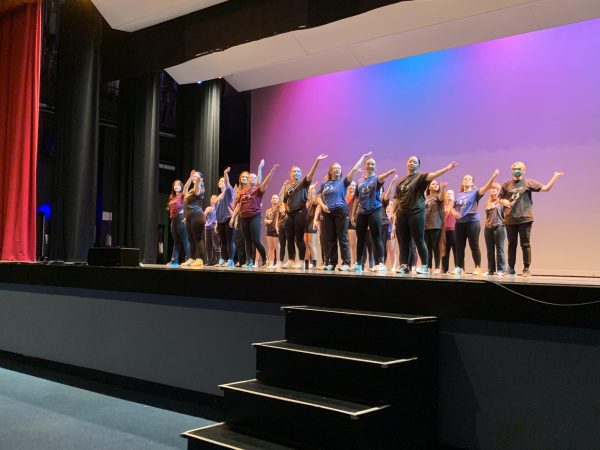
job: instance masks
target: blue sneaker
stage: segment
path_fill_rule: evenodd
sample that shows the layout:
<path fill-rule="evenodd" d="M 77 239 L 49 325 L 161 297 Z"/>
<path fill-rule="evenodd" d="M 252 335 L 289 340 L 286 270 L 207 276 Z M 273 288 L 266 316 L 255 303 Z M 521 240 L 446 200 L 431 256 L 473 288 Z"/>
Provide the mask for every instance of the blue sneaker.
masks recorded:
<path fill-rule="evenodd" d="M 363 271 L 362 266 L 361 264 L 356 264 L 355 269 L 356 272 L 361 272 Z"/>
<path fill-rule="evenodd" d="M 167 267 L 171 267 L 176 268 L 180 266 L 178 262 L 176 261 L 172 261 L 166 264 Z"/>
<path fill-rule="evenodd" d="M 233 268 L 234 266 L 234 261 L 231 259 L 227 260 L 227 264 L 226 262 L 227 267 Z"/>

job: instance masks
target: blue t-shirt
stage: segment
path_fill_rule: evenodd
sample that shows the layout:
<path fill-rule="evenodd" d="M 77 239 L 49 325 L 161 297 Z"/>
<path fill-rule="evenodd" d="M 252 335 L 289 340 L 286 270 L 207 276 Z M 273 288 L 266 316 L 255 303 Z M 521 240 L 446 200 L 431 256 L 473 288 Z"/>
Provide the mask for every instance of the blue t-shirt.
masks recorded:
<path fill-rule="evenodd" d="M 322 195 L 323 202 L 328 207 L 330 211 L 345 207 L 347 204 L 345 198 L 346 190 L 350 183 L 345 177 L 337 180 L 328 180 L 322 183 L 319 193 Z"/>
<path fill-rule="evenodd" d="M 229 185 L 219 196 L 216 205 L 215 204 L 216 218 L 218 223 L 223 223 L 228 222 L 232 215 L 232 211 L 234 192 L 233 188 Z"/>
<path fill-rule="evenodd" d="M 357 210 L 358 214 L 369 214 L 382 206 L 380 195 L 380 191 L 383 184 L 379 182 L 377 175 L 373 175 L 362 180 L 358 186 L 355 195 L 358 199 L 358 206 Z"/>
<path fill-rule="evenodd" d="M 478 221 L 480 220 L 478 209 L 478 205 L 479 201 L 483 196 L 479 194 L 479 189 L 474 189 L 472 190 L 458 193 L 455 197 L 455 209 L 461 216 L 455 221 L 458 223 L 464 223 Z"/>

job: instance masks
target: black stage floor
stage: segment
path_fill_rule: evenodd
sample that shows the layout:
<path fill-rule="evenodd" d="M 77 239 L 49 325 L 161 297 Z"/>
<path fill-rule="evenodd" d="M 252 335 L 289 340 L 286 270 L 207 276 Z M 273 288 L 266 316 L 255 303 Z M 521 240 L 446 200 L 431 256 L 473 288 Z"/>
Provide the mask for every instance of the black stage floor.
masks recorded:
<path fill-rule="evenodd" d="M 252 269 L 209 267 L 197 268 L 169 268 L 163 265 L 147 265 L 137 268 L 96 267 L 83 264 L 47 263 L 20 263 L 0 262 L 0 283 L 91 289 L 231 300 L 338 307 L 367 310 L 436 315 L 441 318 L 457 318 L 593 328 L 600 328 L 600 278 L 581 277 L 533 276 L 529 277 L 515 276 L 492 277 L 468 275 L 402 275 L 395 273 L 352 272 L 282 269 Z"/>

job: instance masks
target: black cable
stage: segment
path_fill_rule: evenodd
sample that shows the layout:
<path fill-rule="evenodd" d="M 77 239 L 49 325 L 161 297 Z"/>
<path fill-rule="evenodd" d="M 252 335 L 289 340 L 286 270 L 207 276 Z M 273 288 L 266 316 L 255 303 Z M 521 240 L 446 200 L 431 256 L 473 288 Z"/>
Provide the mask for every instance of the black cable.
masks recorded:
<path fill-rule="evenodd" d="M 503 284 L 493 281 L 488 281 L 488 282 L 496 285 L 508 291 L 526 299 L 534 302 L 546 305 L 564 307 L 572 307 L 587 306 L 595 304 L 600 304 L 600 300 L 586 302 L 572 303 L 566 304 L 568 303 L 559 303 L 549 302 L 537 299 L 526 295 L 507 287 Z"/>

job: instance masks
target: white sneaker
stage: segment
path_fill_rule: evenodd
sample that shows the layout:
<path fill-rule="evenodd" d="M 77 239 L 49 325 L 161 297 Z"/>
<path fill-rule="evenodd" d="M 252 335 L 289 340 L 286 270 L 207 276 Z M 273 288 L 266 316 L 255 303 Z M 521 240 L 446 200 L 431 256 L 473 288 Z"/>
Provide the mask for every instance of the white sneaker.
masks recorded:
<path fill-rule="evenodd" d="M 419 274 L 430 274 L 429 266 L 423 265 L 416 268 L 416 273 Z"/>
<path fill-rule="evenodd" d="M 194 262 L 195 260 L 191 258 L 190 258 L 180 265 L 183 267 L 191 266 Z"/>
<path fill-rule="evenodd" d="M 376 271 L 382 273 L 387 272 L 387 268 L 384 263 L 380 263 L 377 267 L 376 265 Z"/>
<path fill-rule="evenodd" d="M 292 268 L 297 269 L 303 269 L 304 267 L 304 262 L 302 261 L 296 262 L 298 263 L 293 264 Z"/>
<path fill-rule="evenodd" d="M 463 273 L 463 272 L 462 268 L 458 267 L 457 266 L 454 270 L 454 274 L 457 275 L 462 275 Z"/>
<path fill-rule="evenodd" d="M 436 269 L 435 269 L 433 273 L 435 274 L 439 274 L 441 273 L 439 268 L 438 268 Z"/>
<path fill-rule="evenodd" d="M 496 274 L 496 276 L 500 277 L 504 276 L 504 272 L 502 271 L 497 271 Z"/>
<path fill-rule="evenodd" d="M 343 264 L 342 266 L 338 268 L 339 271 L 343 271 L 345 272 L 350 270 L 350 266 L 347 264 Z"/>
<path fill-rule="evenodd" d="M 281 267 L 284 269 L 292 269 L 294 266 L 294 261 L 290 260 L 289 260 Z"/>
<path fill-rule="evenodd" d="M 480 276 L 482 273 L 482 271 L 480 267 L 476 267 L 472 273 L 473 275 Z"/>
<path fill-rule="evenodd" d="M 416 266 L 413 266 L 411 269 L 411 274 L 415 274 L 417 273 L 417 269 Z"/>
<path fill-rule="evenodd" d="M 314 266 L 311 262 L 308 267 L 308 269 L 315 269 L 315 264 Z"/>
<path fill-rule="evenodd" d="M 483 273 L 483 276 L 492 276 L 497 275 L 493 272 L 485 271 L 487 272 Z"/>
<path fill-rule="evenodd" d="M 275 266 L 273 266 L 277 269 L 280 269 L 282 266 L 281 260 L 280 262 L 279 260 Z"/>

